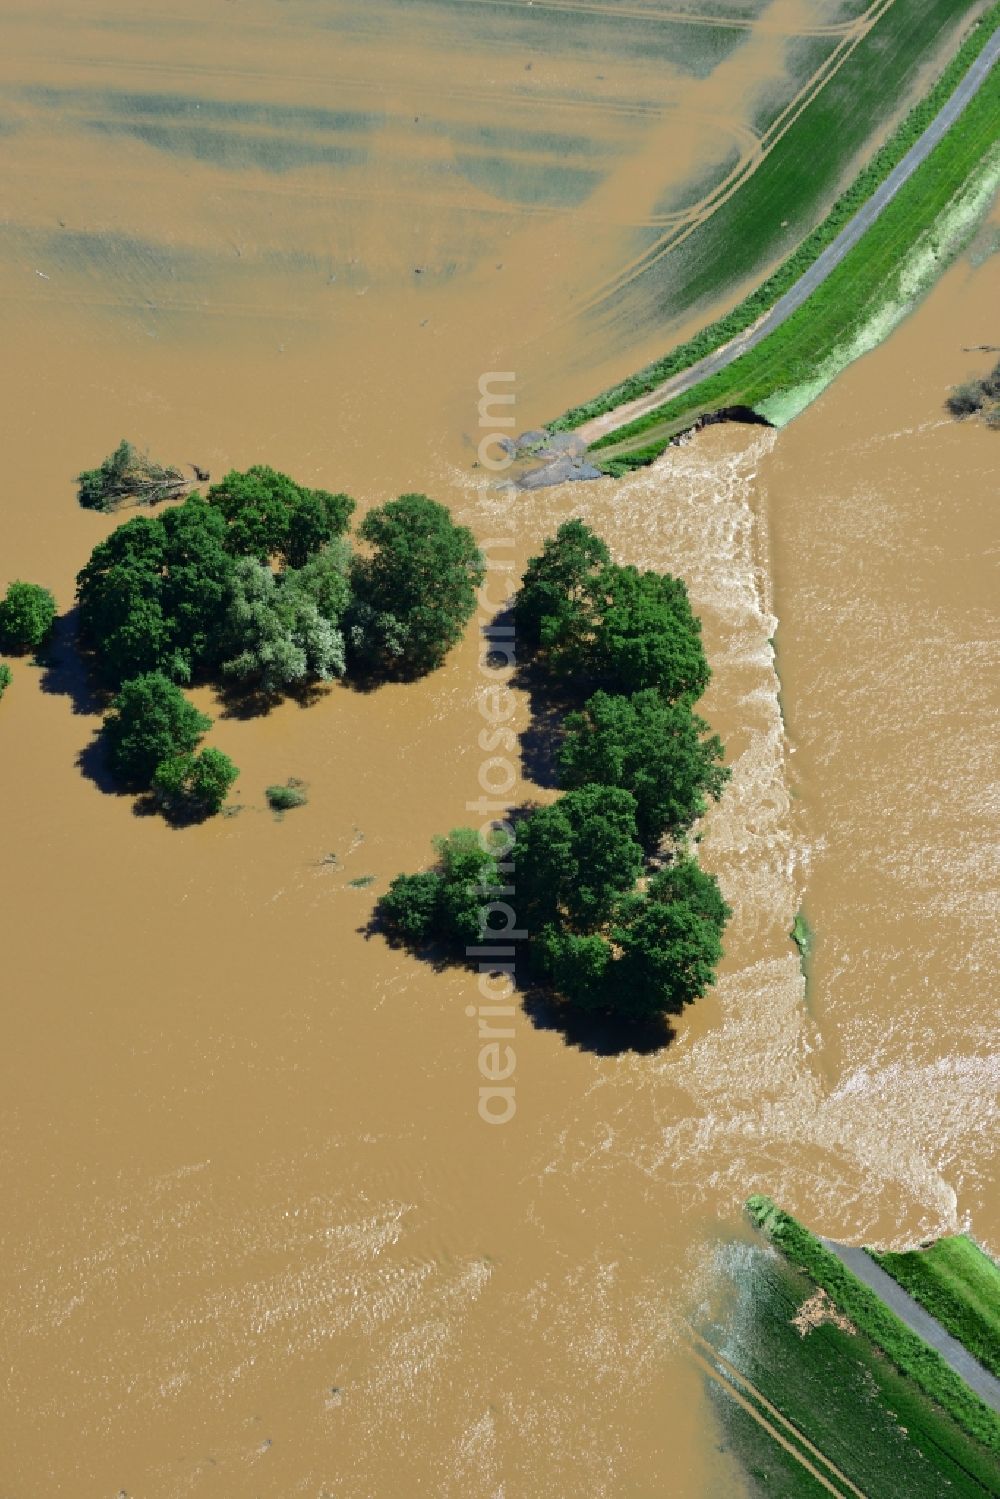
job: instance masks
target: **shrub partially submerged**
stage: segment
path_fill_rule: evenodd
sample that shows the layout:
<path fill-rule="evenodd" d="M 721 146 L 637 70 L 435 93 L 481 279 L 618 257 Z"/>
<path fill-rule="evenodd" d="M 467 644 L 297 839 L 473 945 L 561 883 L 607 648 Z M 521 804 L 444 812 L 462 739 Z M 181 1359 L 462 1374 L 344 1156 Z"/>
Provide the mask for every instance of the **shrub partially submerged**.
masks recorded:
<path fill-rule="evenodd" d="M 220 811 L 230 788 L 238 777 L 239 771 L 227 755 L 217 749 L 209 747 L 199 752 L 177 755 L 160 764 L 155 771 L 152 782 L 154 794 L 168 817 L 176 821 L 201 820 Z"/>
<path fill-rule="evenodd" d="M 948 411 L 957 418 L 962 419 L 986 409 L 986 424 L 993 429 L 1000 429 L 1000 360 L 989 373 L 981 379 L 965 382 L 953 388 L 945 403 Z"/>
<path fill-rule="evenodd" d="M 290 778 L 284 785 L 273 785 L 266 788 L 266 796 L 271 809 L 277 811 L 285 811 L 305 805 L 308 799 L 302 782 L 294 778 Z"/>
<path fill-rule="evenodd" d="M 4 597 L 0 602 L 0 642 L 10 650 L 21 652 L 38 649 L 49 636 L 56 618 L 56 602 L 51 592 L 40 585 L 16 580 L 10 584 Z"/>

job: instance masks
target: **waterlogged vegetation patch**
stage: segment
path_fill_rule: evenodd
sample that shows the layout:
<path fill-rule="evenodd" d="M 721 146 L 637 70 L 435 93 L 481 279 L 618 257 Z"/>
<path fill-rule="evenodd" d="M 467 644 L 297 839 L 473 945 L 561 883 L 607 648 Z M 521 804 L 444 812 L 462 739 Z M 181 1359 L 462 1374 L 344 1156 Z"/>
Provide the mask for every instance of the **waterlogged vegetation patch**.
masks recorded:
<path fill-rule="evenodd" d="M 981 415 L 986 425 L 995 430 L 1000 430 L 1000 361 L 987 374 L 953 388 L 945 404 L 952 415 L 960 420 L 976 414 Z"/>
<path fill-rule="evenodd" d="M 126 134 L 157 150 L 183 156 L 227 170 L 257 169 L 275 173 L 283 173 L 310 166 L 355 167 L 363 165 L 367 159 L 365 148 L 355 144 L 332 144 L 246 131 L 239 132 L 187 123 L 171 124 L 141 121 L 89 121 L 88 128 L 106 134 Z"/>
<path fill-rule="evenodd" d="M 702 78 L 746 39 L 747 10 L 734 14 L 727 5 L 716 8 L 698 6 L 690 21 L 676 6 L 616 5 L 613 0 L 566 9 L 563 5 L 526 4 L 521 0 L 391 0 L 366 0 L 362 25 L 391 29 L 402 48 L 411 37 L 414 46 L 459 54 L 466 49 L 488 49 L 500 64 L 511 56 L 541 66 L 563 58 L 611 61 L 651 60 Z M 358 16 L 343 12 L 326 17 L 317 14 L 316 23 L 334 30 L 358 28 Z"/>
<path fill-rule="evenodd" d="M 462 153 L 455 156 L 455 166 L 471 184 L 492 196 L 514 204 L 538 204 L 554 206 L 569 206 L 582 203 L 601 181 L 600 173 L 581 167 L 535 163 L 508 156 L 471 155 Z"/>
<path fill-rule="evenodd" d="M 214 99 L 207 95 L 94 89 L 73 89 L 33 86 L 23 90 L 24 97 L 46 106 L 87 114 L 122 117 L 127 120 L 148 119 L 215 125 L 259 126 L 274 130 L 326 133 L 361 132 L 381 127 L 386 117 L 381 112 L 341 109 L 295 103 L 232 99 Z"/>
<path fill-rule="evenodd" d="M 283 813 L 306 805 L 308 801 L 306 783 L 299 779 L 291 777 L 285 783 L 271 785 L 266 788 L 266 796 L 269 807 L 279 816 Z"/>
<path fill-rule="evenodd" d="M 374 112 L 244 100 L 222 100 L 204 96 L 130 91 L 33 88 L 24 92 L 33 102 L 71 115 L 85 129 L 104 134 L 131 136 L 160 151 L 186 156 L 229 170 L 253 168 L 278 173 L 313 165 L 356 166 L 368 159 L 363 136 L 383 123 L 383 116 Z"/>
<path fill-rule="evenodd" d="M 202 470 L 187 478 L 177 466 L 161 464 L 124 438 L 115 450 L 95 469 L 82 471 L 78 477 L 78 496 L 80 504 L 86 508 L 109 511 L 129 502 L 152 505 L 180 495 L 197 480 L 208 477 Z"/>
<path fill-rule="evenodd" d="M 814 943 L 814 934 L 805 916 L 804 912 L 800 910 L 795 916 L 790 934 L 791 938 L 798 950 L 803 969 L 812 952 Z"/>

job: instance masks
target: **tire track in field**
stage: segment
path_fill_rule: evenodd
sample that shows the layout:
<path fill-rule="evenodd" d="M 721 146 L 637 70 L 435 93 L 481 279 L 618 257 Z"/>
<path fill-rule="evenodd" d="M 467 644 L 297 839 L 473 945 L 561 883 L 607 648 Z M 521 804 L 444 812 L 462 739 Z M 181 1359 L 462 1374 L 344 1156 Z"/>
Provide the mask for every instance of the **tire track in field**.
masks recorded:
<path fill-rule="evenodd" d="M 594 0 L 504 0 L 506 8 L 531 9 L 536 11 L 603 16 L 614 19 L 638 19 L 655 23 L 676 23 L 697 25 L 720 29 L 766 32 L 770 29 L 780 35 L 811 36 L 843 36 L 858 26 L 858 19 L 797 28 L 793 32 L 777 27 L 770 28 L 758 17 L 715 15 L 690 11 L 663 10 L 598 3 Z M 487 5 L 491 10 L 496 9 L 496 0 L 466 0 L 466 4 Z"/>
<path fill-rule="evenodd" d="M 621 291 L 667 254 L 679 246 L 750 180 L 753 174 L 823 88 L 836 74 L 872 29 L 895 4 L 897 0 L 874 0 L 862 19 L 855 23 L 853 33 L 840 42 L 820 67 L 761 136 L 758 151 L 739 163 L 707 198 L 703 200 L 675 231 L 662 237 L 624 266 L 611 278 L 573 305 L 572 318 L 592 312 Z"/>
<path fill-rule="evenodd" d="M 690 1355 L 698 1366 L 775 1441 L 787 1452 L 824 1488 L 839 1499 L 854 1495 L 856 1499 L 868 1499 L 864 1492 L 855 1485 L 770 1403 L 766 1401 L 753 1384 L 742 1375 L 731 1371 L 714 1348 L 705 1342 L 711 1357 L 707 1357 L 696 1346 L 689 1349 Z M 796 1442 L 816 1456 L 843 1487 L 837 1487 L 835 1482 L 808 1459 Z M 781 1425 L 769 1419 L 753 1401 L 758 1401 Z"/>
<path fill-rule="evenodd" d="M 704 1358 L 715 1360 L 719 1374 L 730 1383 L 745 1387 L 765 1411 L 784 1428 L 788 1430 L 802 1446 L 829 1469 L 836 1480 L 843 1484 L 856 1499 L 867 1499 L 865 1493 L 847 1477 L 839 1467 L 769 1400 L 760 1391 L 751 1380 L 706 1339 L 689 1326 L 688 1331 Z"/>

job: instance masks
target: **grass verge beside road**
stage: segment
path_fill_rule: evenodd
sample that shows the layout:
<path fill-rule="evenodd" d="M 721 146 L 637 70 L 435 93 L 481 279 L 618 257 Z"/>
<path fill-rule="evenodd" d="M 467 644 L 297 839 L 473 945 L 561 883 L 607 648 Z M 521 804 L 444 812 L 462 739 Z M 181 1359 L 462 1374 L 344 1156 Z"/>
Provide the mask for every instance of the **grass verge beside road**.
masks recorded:
<path fill-rule="evenodd" d="M 996 1376 L 1000 1378 L 1000 1267 L 970 1239 L 963 1235 L 940 1240 L 927 1248 L 899 1254 L 867 1251 L 879 1266 L 890 1275 L 978 1360 Z"/>

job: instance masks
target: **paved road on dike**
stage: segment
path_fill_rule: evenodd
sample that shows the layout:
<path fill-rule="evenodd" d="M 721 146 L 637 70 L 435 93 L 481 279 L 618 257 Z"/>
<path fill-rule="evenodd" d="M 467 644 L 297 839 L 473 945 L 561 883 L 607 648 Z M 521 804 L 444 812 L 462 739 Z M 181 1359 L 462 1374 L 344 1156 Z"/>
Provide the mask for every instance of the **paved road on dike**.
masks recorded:
<path fill-rule="evenodd" d="M 878 189 L 809 268 L 757 323 L 722 347 L 643 396 L 595 418 L 576 429 L 589 444 L 686 391 L 704 379 L 721 370 L 761 342 L 799 308 L 853 248 L 917 168 L 926 159 L 983 84 L 1000 56 L 1000 33 L 998 29 L 942 109 Z"/>
<path fill-rule="evenodd" d="M 937 1351 L 958 1376 L 995 1412 L 1000 1413 L 1000 1382 L 983 1366 L 862 1249 L 823 1239 L 822 1243 L 877 1294 L 911 1330 Z"/>

